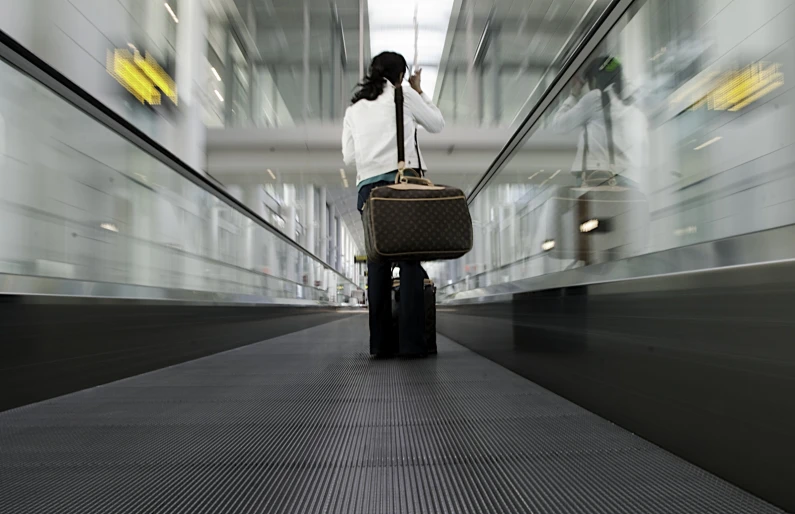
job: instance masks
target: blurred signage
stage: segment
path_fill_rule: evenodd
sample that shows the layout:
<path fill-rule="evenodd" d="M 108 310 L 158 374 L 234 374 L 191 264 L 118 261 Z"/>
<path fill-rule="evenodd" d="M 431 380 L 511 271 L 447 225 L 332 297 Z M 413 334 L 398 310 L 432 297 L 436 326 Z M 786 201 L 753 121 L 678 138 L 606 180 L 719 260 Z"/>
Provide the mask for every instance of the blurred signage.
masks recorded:
<path fill-rule="evenodd" d="M 707 93 L 696 98 L 689 110 L 697 110 L 704 107 L 708 110 L 736 112 L 740 110 L 784 85 L 784 76 L 780 69 L 780 64 L 776 63 L 758 62 L 741 69 L 728 71 L 720 74 L 709 74 L 700 85 L 708 87 Z"/>
<path fill-rule="evenodd" d="M 177 88 L 173 79 L 167 74 L 156 60 L 147 52 L 143 57 L 138 50 L 131 51 L 127 49 L 117 49 L 112 52 L 108 52 L 106 67 L 109 74 L 142 104 L 161 105 L 163 95 L 170 99 L 175 106 L 178 102 Z"/>
<path fill-rule="evenodd" d="M 367 256 L 365 255 L 357 255 L 355 256 L 354 257 L 354 263 L 366 263 L 367 261 Z"/>

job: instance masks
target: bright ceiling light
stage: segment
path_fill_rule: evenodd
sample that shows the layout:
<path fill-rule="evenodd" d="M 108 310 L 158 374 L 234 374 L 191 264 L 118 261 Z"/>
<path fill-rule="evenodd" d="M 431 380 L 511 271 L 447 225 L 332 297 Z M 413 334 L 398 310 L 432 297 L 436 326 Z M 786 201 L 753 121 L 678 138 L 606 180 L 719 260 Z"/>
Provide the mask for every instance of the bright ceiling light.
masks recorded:
<path fill-rule="evenodd" d="M 119 231 L 118 227 L 114 224 L 112 223 L 104 222 L 99 226 L 104 229 L 113 232 L 118 233 Z"/>
<path fill-rule="evenodd" d="M 719 136 L 712 139 L 694 148 L 694 150 L 700 150 L 722 139 L 723 138 Z"/>
<path fill-rule="evenodd" d="M 343 180 L 346 179 L 345 169 L 339 169 L 341 177 Z"/>
<path fill-rule="evenodd" d="M 422 90 L 432 97 L 437 81 L 439 67 L 455 0 L 423 0 L 417 3 L 417 41 L 418 67 L 422 68 Z M 376 55 L 384 51 L 393 51 L 402 54 L 411 66 L 415 55 L 415 41 L 414 10 L 409 7 L 396 10 L 394 0 L 368 0 L 371 54 Z"/>
<path fill-rule="evenodd" d="M 224 102 L 224 99 L 220 92 L 216 89 L 217 90 L 214 90 L 215 95 L 216 95 L 219 100 L 219 101 Z"/>
<path fill-rule="evenodd" d="M 211 71 L 219 83 L 222 80 L 216 68 L 212 67 L 211 66 Z"/>
<path fill-rule="evenodd" d="M 554 249 L 556 244 L 554 240 L 547 240 L 549 241 L 545 241 L 542 245 L 542 250 L 545 251 L 549 251 L 553 249 Z"/>
<path fill-rule="evenodd" d="M 175 23 L 179 23 L 179 21 L 177 17 L 171 7 L 167 1 L 164 5 L 165 5 L 165 7 L 171 16 Z"/>
<path fill-rule="evenodd" d="M 580 225 L 580 232 L 587 233 L 591 232 L 599 227 L 599 219 L 593 219 L 585 222 Z"/>
<path fill-rule="evenodd" d="M 275 174 L 274 173 L 271 169 L 267 169 L 267 172 L 274 181 L 276 178 Z"/>

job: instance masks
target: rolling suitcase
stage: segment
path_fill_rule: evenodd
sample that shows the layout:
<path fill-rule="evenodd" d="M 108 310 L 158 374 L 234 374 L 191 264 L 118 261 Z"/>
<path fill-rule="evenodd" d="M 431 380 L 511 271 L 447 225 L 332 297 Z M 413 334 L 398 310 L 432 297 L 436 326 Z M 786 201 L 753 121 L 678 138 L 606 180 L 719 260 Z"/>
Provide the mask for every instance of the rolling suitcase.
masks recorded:
<path fill-rule="evenodd" d="M 364 206 L 363 218 L 368 259 L 374 262 L 405 261 L 428 261 L 459 258 L 469 252 L 473 245 L 473 228 L 466 197 L 463 191 L 454 187 L 435 185 L 430 181 L 419 176 L 407 176 L 405 166 L 405 156 L 403 126 L 403 94 L 401 88 L 395 88 L 398 153 L 398 172 L 395 184 L 373 189 Z"/>
<path fill-rule="evenodd" d="M 425 347 L 427 354 L 437 354 L 436 327 L 436 287 L 432 280 L 427 277 L 424 281 L 424 288 L 423 288 L 425 320 L 424 331 L 424 337 Z M 399 313 L 400 291 L 400 279 L 393 280 L 392 295 L 392 325 L 394 337 L 397 339 L 399 334 Z"/>

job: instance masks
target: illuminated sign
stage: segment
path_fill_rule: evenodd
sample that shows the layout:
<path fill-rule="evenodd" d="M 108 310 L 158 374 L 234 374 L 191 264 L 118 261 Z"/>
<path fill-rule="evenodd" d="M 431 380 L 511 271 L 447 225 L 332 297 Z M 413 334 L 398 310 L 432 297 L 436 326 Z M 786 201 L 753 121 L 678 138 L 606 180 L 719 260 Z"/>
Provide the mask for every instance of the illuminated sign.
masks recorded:
<path fill-rule="evenodd" d="M 367 261 L 367 256 L 365 255 L 357 255 L 355 256 L 354 257 L 354 263 L 366 263 Z"/>
<path fill-rule="evenodd" d="M 696 98 L 695 102 L 691 105 L 690 110 L 696 110 L 703 107 L 708 110 L 736 112 L 767 95 L 784 84 L 784 78 L 778 63 L 759 62 L 738 70 L 733 70 L 720 74 L 713 73 L 707 76 L 699 82 L 698 86 L 709 86 L 708 92 L 702 96 Z M 695 88 L 691 88 L 689 93 L 693 94 Z"/>
<path fill-rule="evenodd" d="M 161 105 L 161 96 L 165 94 L 176 106 L 178 102 L 177 89 L 174 81 L 148 52 L 143 57 L 138 50 L 132 51 L 125 49 L 117 49 L 112 52 L 108 51 L 106 66 L 108 73 L 113 77 L 142 104 Z"/>

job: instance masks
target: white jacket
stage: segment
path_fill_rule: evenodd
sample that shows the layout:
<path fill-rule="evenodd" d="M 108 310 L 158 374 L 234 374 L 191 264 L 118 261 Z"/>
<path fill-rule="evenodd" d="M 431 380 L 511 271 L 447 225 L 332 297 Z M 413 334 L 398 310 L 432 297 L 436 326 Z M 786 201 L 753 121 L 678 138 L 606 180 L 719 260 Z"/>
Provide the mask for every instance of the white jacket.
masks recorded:
<path fill-rule="evenodd" d="M 649 158 L 648 121 L 643 113 L 633 105 L 627 105 L 616 96 L 611 88 L 607 90 L 610 97 L 610 111 L 613 129 L 614 163 L 610 163 L 606 128 L 600 90 L 591 90 L 578 100 L 571 96 L 567 98 L 555 114 L 549 125 L 549 129 L 560 132 L 569 132 L 576 129 L 580 132 L 576 156 L 571 169 L 575 172 L 582 171 L 585 132 L 584 128 L 587 123 L 588 150 L 586 165 L 589 171 L 611 171 L 634 181 L 644 186 L 648 180 Z"/>
<path fill-rule="evenodd" d="M 357 173 L 356 180 L 357 184 L 366 179 L 398 170 L 396 117 L 394 99 L 395 87 L 387 83 L 382 94 L 373 101 L 362 99 L 348 108 L 344 118 L 342 141 L 343 158 L 346 165 L 356 165 Z M 404 101 L 404 142 L 406 167 L 414 168 L 418 167 L 418 160 L 422 159 L 422 169 L 427 170 L 426 164 L 415 148 L 415 134 L 418 125 L 423 127 L 429 132 L 438 134 L 444 127 L 443 115 L 426 94 L 421 95 L 409 87 L 403 87 Z"/>

